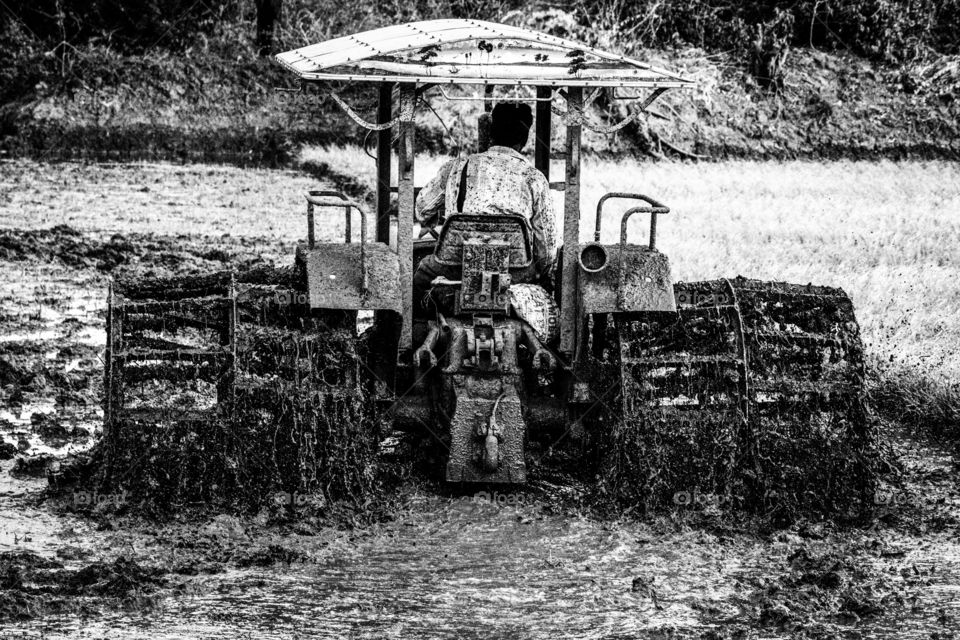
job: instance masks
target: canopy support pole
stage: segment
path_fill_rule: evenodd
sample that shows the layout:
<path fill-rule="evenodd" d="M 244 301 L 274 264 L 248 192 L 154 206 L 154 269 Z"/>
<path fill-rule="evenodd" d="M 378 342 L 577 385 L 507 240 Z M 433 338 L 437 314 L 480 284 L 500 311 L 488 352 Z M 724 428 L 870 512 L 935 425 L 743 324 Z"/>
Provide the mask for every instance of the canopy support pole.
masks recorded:
<path fill-rule="evenodd" d="M 414 111 L 416 96 L 416 84 L 400 83 L 400 108 L 398 163 L 398 211 L 397 250 L 399 258 L 400 286 L 402 309 L 402 324 L 398 346 L 402 359 L 412 348 L 413 287 L 412 283 L 413 255 L 413 222 L 415 211 L 414 168 L 415 146 Z"/>
<path fill-rule="evenodd" d="M 376 241 L 384 243 L 389 243 L 389 230 L 390 224 L 389 215 L 391 192 L 391 141 L 392 133 L 391 129 L 377 130 L 377 174 L 376 197 L 377 201 L 376 230 Z M 379 84 L 379 98 L 377 114 L 377 124 L 387 124 L 391 119 L 392 113 L 392 97 L 393 83 L 385 82 Z"/>
<path fill-rule="evenodd" d="M 580 117 L 583 105 L 583 91 L 581 87 L 568 87 L 566 99 L 569 113 L 574 118 L 566 125 L 566 186 L 564 192 L 564 210 L 560 340 L 560 352 L 571 362 L 576 348 L 578 316 L 576 293 L 577 285 L 579 245 L 580 191 L 580 164 L 582 117 Z"/>
<path fill-rule="evenodd" d="M 550 177 L 551 124 L 551 103 L 552 89 L 549 87 L 537 86 L 536 95 L 535 150 L 535 166 L 546 178 L 549 183 Z"/>
<path fill-rule="evenodd" d="M 488 150 L 491 145 L 490 132 L 492 119 L 493 99 L 495 85 L 487 85 L 484 88 L 484 112 L 478 117 L 478 146 L 477 151 L 482 153 Z"/>

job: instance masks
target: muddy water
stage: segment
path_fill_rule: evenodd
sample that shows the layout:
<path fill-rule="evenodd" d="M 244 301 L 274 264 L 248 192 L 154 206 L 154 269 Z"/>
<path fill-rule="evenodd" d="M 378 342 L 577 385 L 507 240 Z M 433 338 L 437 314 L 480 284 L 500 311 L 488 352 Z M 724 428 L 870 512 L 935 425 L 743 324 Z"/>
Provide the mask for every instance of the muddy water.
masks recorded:
<path fill-rule="evenodd" d="M 737 630 L 755 629 L 751 637 L 778 638 L 796 637 L 786 629 L 755 628 L 748 615 L 753 589 L 787 571 L 785 558 L 800 546 L 860 547 L 879 543 L 886 556 L 870 556 L 880 570 L 889 573 L 908 601 L 867 620 L 844 619 L 830 627 L 827 637 L 930 638 L 931 630 L 950 634 L 960 616 L 960 546 L 947 535 L 919 539 L 894 533 L 874 535 L 851 531 L 820 543 L 788 534 L 765 540 L 748 535 L 718 536 L 693 527 L 668 530 L 647 523 L 605 524 L 579 518 L 542 515 L 535 504 L 515 508 L 421 495 L 395 523 L 357 532 L 325 532 L 309 537 L 286 536 L 310 559 L 261 569 L 235 569 L 189 580 L 178 595 L 171 595 L 150 612 L 107 613 L 92 619 L 48 618 L 21 628 L 22 637 L 65 638 L 391 638 L 425 637 L 434 638 L 511 637 L 558 638 L 695 637 L 712 628 L 724 637 Z"/>
<path fill-rule="evenodd" d="M 740 543 L 735 554 L 702 532 L 690 531 L 664 540 L 642 525 L 612 527 L 581 519 L 556 516 L 536 517 L 536 507 L 514 508 L 429 497 L 388 527 L 326 541 L 310 561 L 258 571 L 232 571 L 199 582 L 193 597 L 170 599 L 146 618 L 108 616 L 85 624 L 48 622 L 35 627 L 52 637 L 95 637 L 158 638 L 197 637 L 230 638 L 246 631 L 257 637 L 278 638 L 319 635 L 333 637 L 489 637 L 489 629 L 508 637 L 565 637 L 598 638 L 664 628 L 696 629 L 701 624 L 699 608 L 738 613 L 728 602 L 740 585 L 736 577 L 765 550 L 760 543 Z M 650 589 L 632 590 L 635 577 L 651 584 Z"/>
<path fill-rule="evenodd" d="M 217 621 L 227 604 L 229 628 L 262 628 L 262 620 L 277 620 L 279 632 L 299 627 L 306 631 L 367 637 L 437 635 L 452 637 L 480 636 L 484 627 L 520 637 L 596 637 L 673 625 L 687 627 L 697 624 L 697 615 L 690 605 L 693 592 L 708 601 L 718 601 L 730 588 L 721 574 L 731 563 L 715 552 L 684 556 L 664 547 L 645 549 L 636 542 L 637 530 L 600 531 L 594 524 L 557 518 L 519 522 L 515 510 L 459 504 L 423 510 L 386 535 L 373 536 L 348 549 L 338 549 L 321 564 L 273 573 L 247 597 L 241 582 L 238 591 L 199 599 L 176 609 L 180 616 L 213 622 L 210 632 L 224 627 Z M 648 595 L 631 592 L 631 580 L 640 574 L 653 578 L 673 574 L 673 579 L 660 586 L 659 604 Z M 423 536 L 425 527 L 434 530 Z"/>
<path fill-rule="evenodd" d="M 37 503 L 37 498 L 46 487 L 46 479 L 12 478 L 9 472 L 13 464 L 10 460 L 0 464 L 0 552 L 29 550 L 45 557 L 56 557 L 58 551 L 67 546 L 85 545 L 85 538 L 94 528 L 91 523 L 82 519 L 52 512 Z"/>

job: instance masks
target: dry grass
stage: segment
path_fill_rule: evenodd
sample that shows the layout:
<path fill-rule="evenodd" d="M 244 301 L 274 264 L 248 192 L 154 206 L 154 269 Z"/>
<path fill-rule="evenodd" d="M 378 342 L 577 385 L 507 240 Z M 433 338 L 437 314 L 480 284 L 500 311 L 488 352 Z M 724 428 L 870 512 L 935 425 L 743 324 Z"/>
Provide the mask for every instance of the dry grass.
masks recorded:
<path fill-rule="evenodd" d="M 786 163 L 664 164 L 627 167 L 618 162 L 588 162 L 584 170 L 586 203 L 593 203 L 603 192 L 616 189 L 638 190 L 659 197 L 674 210 L 660 225 L 659 247 L 671 257 L 676 279 L 692 279 L 735 275 L 842 286 L 854 300 L 868 350 L 877 359 L 919 369 L 932 377 L 960 379 L 960 257 L 960 166 L 948 163 L 831 163 L 793 162 Z M 615 233 L 614 225 L 607 226 L 607 233 Z"/>

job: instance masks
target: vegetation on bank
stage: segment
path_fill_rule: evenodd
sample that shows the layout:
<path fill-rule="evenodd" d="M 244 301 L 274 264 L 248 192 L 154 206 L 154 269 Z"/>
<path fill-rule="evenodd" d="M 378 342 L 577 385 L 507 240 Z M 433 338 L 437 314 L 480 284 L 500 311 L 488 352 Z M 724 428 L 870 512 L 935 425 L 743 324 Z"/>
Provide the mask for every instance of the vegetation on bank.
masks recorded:
<path fill-rule="evenodd" d="M 931 55 L 960 53 L 960 41 L 956 28 L 960 20 L 960 0 L 757 0 L 735 4 L 726 0 L 567 0 L 547 3 L 526 3 L 519 0 L 435 0 L 340 3 L 327 0 L 211 0 L 199 3 L 188 0 L 12 0 L 7 4 L 20 27 L 45 46 L 66 50 L 84 44 L 101 42 L 124 53 L 141 53 L 155 49 L 185 50 L 196 44 L 196 36 L 215 37 L 224 23 L 245 23 L 251 40 L 263 16 L 276 31 L 275 49 L 297 45 L 300 40 L 319 40 L 333 33 L 366 29 L 393 23 L 444 17 L 502 20 L 521 12 L 543 15 L 550 6 L 570 16 L 573 29 L 590 27 L 594 38 L 615 38 L 626 46 L 660 48 L 689 44 L 709 51 L 748 50 L 758 32 L 764 35 L 777 31 L 776 40 L 785 46 L 848 51 L 885 62 L 900 63 Z"/>
<path fill-rule="evenodd" d="M 648 116 L 612 139 L 597 135 L 587 140 L 593 151 L 683 157 L 960 157 L 960 56 L 958 50 L 960 0 L 880 0 L 729 3 L 682 0 L 583 0 L 552 8 L 528 7 L 514 1 L 436 0 L 429 2 L 335 3 L 286 0 L 274 31 L 271 48 L 276 52 L 335 36 L 398 22 L 439 17 L 477 17 L 526 26 L 630 54 L 681 71 L 699 82 L 695 90 L 665 98 Z M 242 1 L 128 3 L 124 0 L 14 2 L 0 24 L 0 152 L 9 155 L 261 163 L 286 163 L 302 143 L 362 143 L 364 133 L 321 96 L 277 93 L 276 88 L 294 88 L 294 79 L 261 53 L 256 37 L 256 2 Z M 433 150 L 452 150 L 474 131 L 467 118 L 440 103 L 436 114 L 423 108 L 420 141 Z M 595 117 L 615 122 L 629 106 L 601 98 Z M 362 113 L 371 113 L 373 96 L 346 89 L 346 94 Z"/>

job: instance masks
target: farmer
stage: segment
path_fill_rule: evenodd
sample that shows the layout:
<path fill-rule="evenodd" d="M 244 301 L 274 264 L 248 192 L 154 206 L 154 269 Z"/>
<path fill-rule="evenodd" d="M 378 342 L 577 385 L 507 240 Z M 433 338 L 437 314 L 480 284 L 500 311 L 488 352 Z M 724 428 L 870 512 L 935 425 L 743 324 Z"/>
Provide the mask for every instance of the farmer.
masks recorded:
<path fill-rule="evenodd" d="M 417 221 L 424 227 L 434 226 L 442 214 L 449 215 L 458 212 L 476 214 L 518 214 L 529 220 L 532 231 L 533 268 L 527 276 L 515 277 L 514 281 L 547 283 L 551 281 L 555 258 L 555 216 L 547 179 L 520 152 L 526 144 L 533 119 L 530 105 L 514 103 L 499 103 L 492 110 L 490 133 L 491 146 L 487 151 L 448 161 L 438 173 L 419 193 L 415 207 Z M 451 280 L 460 280 L 459 269 L 438 264 L 432 254 L 422 260 L 414 276 L 414 302 L 416 306 L 423 305 L 434 280 L 439 277 Z"/>

